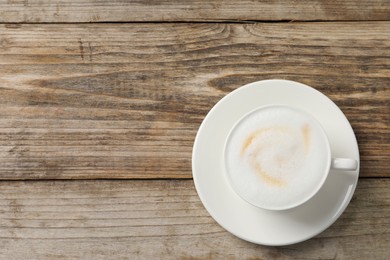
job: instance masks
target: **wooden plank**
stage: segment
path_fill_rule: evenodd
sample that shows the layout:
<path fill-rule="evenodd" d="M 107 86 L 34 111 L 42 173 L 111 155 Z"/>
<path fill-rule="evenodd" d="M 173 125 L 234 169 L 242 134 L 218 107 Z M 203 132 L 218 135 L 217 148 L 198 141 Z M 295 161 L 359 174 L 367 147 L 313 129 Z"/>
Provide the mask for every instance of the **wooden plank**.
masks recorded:
<path fill-rule="evenodd" d="M 357 135 L 361 154 L 361 176 L 390 176 L 390 22 L 367 23 L 218 24 L 122 24 L 83 24 L 5 25 L 0 30 L 0 179 L 176 178 L 191 178 L 191 151 L 196 132 L 203 118 L 217 101 L 231 91 L 249 82 L 272 78 L 283 78 L 303 82 L 323 92 L 339 105 L 349 119 Z"/>
<path fill-rule="evenodd" d="M 119 0 L 109 1 L 83 0 L 52 1 L 48 0 L 40 1 L 16 0 L 0 0 L 0 22 L 7 23 L 88 22 L 119 22 L 142 21 L 227 21 L 268 20 L 272 21 L 291 20 L 390 20 L 390 0 L 377 0 L 367 1 L 351 0 L 347 1 L 339 0 L 334 1 L 326 0 L 319 0 L 311 1 L 307 0 L 297 1 L 286 0 L 272 1 L 258 1 L 244 0 L 239 2 L 230 0 L 215 1 L 185 0 L 170 0 L 150 1 L 146 0 L 136 1 L 123 1 Z"/>
<path fill-rule="evenodd" d="M 76 259 L 108 259 L 115 255 L 115 259 L 172 259 L 237 259 L 261 258 L 269 259 L 386 259 L 390 254 L 389 246 L 390 240 L 390 193 L 389 189 L 390 179 L 361 179 L 353 200 L 341 217 L 327 230 L 313 239 L 295 245 L 280 247 L 266 247 L 253 244 L 240 240 L 224 230 L 210 217 L 199 200 L 191 180 L 173 181 L 72 181 L 0 182 L 0 255 L 6 259 L 51 259 L 55 258 Z"/>

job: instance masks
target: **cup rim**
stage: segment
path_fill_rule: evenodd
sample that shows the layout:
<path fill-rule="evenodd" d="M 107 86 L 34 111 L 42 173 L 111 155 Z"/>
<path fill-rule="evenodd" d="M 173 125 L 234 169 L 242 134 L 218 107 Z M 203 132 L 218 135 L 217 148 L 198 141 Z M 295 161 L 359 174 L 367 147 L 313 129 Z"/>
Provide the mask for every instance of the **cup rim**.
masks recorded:
<path fill-rule="evenodd" d="M 292 209 L 297 207 L 305 203 L 317 194 L 324 184 L 329 174 L 331 166 L 331 158 L 332 160 L 329 138 L 322 125 L 315 117 L 308 112 L 294 106 L 287 105 L 283 104 L 270 104 L 266 105 L 257 107 L 246 113 L 237 120 L 231 128 L 224 143 L 223 150 L 223 163 L 225 176 L 229 184 L 236 194 L 242 199 L 248 203 L 258 208 L 274 211 L 279 211 Z M 327 159 L 322 179 L 316 187 L 311 191 L 310 195 L 299 201 L 291 204 L 285 207 L 273 207 L 261 206 L 254 203 L 250 201 L 239 193 L 232 180 L 228 171 L 227 166 L 226 152 L 228 143 L 231 138 L 233 132 L 240 123 L 247 117 L 259 110 L 270 108 L 273 108 L 280 107 L 295 111 L 296 112 L 302 114 L 306 117 L 310 118 L 319 128 L 325 141 Z"/>

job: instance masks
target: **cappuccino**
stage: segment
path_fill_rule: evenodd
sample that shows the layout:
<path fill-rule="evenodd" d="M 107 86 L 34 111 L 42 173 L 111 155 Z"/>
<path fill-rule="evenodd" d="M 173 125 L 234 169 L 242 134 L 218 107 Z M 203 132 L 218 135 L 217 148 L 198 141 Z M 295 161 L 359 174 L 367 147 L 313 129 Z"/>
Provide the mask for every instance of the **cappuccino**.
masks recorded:
<path fill-rule="evenodd" d="M 225 152 L 224 156 L 226 173 L 233 188 L 243 199 L 256 206 L 267 209 L 286 209 L 301 204 L 314 195 L 322 185 L 327 175 L 330 164 L 330 160 L 324 160 L 324 154 L 330 150 L 326 135 L 317 121 L 307 114 L 296 109 L 283 106 L 267 106 L 255 110 L 244 116 L 232 129 L 225 145 Z"/>

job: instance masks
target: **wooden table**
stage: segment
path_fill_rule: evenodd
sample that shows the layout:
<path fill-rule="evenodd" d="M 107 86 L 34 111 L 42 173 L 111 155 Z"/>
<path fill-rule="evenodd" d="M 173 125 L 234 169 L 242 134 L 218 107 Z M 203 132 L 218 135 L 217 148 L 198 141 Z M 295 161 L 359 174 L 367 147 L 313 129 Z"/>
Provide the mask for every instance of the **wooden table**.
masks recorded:
<path fill-rule="evenodd" d="M 249 1 L 195 1 L 118 1 L 67 0 L 63 1 L 0 0 L 0 259 L 171 259 L 390 259 L 390 0 L 359 1 Z M 192 179 L 191 155 L 194 138 L 201 122 L 211 107 L 226 94 L 247 83 L 270 78 L 279 78 L 299 81 L 312 86 L 329 96 L 349 118 L 358 139 L 361 157 L 361 172 L 357 190 L 351 203 L 339 220 L 323 233 L 303 243 L 281 247 L 265 247 L 242 241 L 221 228 L 209 215 L 198 198 Z"/>

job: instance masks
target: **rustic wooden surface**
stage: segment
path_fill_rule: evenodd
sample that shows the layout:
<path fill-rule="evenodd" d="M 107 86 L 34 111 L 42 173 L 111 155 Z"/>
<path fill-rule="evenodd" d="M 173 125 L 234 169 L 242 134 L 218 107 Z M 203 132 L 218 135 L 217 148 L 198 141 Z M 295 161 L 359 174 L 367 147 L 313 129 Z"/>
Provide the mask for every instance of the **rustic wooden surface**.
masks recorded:
<path fill-rule="evenodd" d="M 108 1 L 86 0 L 42 0 L 38 1 L 28 0 L 0 0 L 0 22 L 25 22 L 30 23 L 57 22 L 98 22 L 163 21 L 253 21 L 267 20 L 271 21 L 288 20 L 375 20 L 390 20 L 390 0 L 373 0 L 369 1 L 355 0 L 301 0 L 297 1 L 285 0 L 265 0 L 260 1 L 246 0 L 235 1 L 231 0 L 215 0 L 211 1 L 193 0 L 162 0 L 154 1 L 148 0 L 130 1 L 116 0 Z"/>
<path fill-rule="evenodd" d="M 264 247 L 240 240 L 223 229 L 210 217 L 197 196 L 192 180 L 138 181 L 131 180 L 115 181 L 80 181 L 0 182 L 0 254 L 5 259 L 30 259 L 37 256 L 47 259 L 79 258 L 86 259 L 171 259 L 309 259 L 388 259 L 390 239 L 389 224 L 390 204 L 389 179 L 361 179 L 353 200 L 339 220 L 323 233 L 312 239 L 299 244 L 281 247 Z"/>
<path fill-rule="evenodd" d="M 75 0 L 59 1 L 0 0 L 0 259 L 330 259 L 390 259 L 390 253 L 390 78 L 390 0 L 368 1 L 248 1 L 119 1 Z M 209 215 L 199 200 L 191 179 L 191 151 L 197 129 L 209 109 L 229 92 L 249 82 L 271 78 L 282 78 L 303 82 L 323 92 L 339 105 L 350 121 L 358 139 L 361 157 L 361 172 L 357 190 L 350 205 L 338 221 L 323 233 L 305 242 L 285 247 L 265 247 L 242 241 L 222 229 Z"/>
<path fill-rule="evenodd" d="M 361 176 L 390 176 L 390 22 L 364 23 L 205 24 L 106 24 L 4 25 L 0 30 L 0 114 L 0 179 L 77 179 L 114 178 L 191 178 L 191 151 L 196 132 L 204 116 L 218 100 L 231 91 L 249 82 L 271 78 L 284 78 L 303 82 L 323 92 L 339 105 L 349 119 L 357 135 L 361 154 Z"/>

